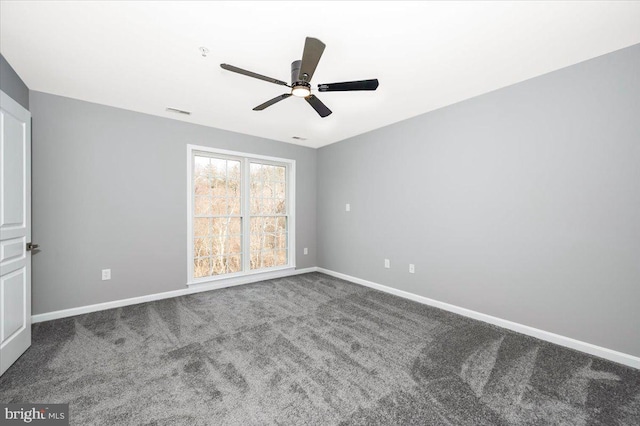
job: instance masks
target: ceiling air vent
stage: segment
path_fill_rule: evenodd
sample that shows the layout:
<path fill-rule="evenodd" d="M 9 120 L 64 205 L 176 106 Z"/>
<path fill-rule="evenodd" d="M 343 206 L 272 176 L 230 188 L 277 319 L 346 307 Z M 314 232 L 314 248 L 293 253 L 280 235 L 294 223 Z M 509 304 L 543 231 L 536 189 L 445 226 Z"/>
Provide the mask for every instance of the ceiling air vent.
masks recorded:
<path fill-rule="evenodd" d="M 297 136 L 293 136 L 292 139 L 303 141 L 304 141 L 308 139 L 303 137 Z"/>
<path fill-rule="evenodd" d="M 181 110 L 176 108 L 168 107 L 166 109 L 167 111 L 176 113 L 186 115 L 190 115 L 191 113 L 191 112 L 183 110 Z"/>

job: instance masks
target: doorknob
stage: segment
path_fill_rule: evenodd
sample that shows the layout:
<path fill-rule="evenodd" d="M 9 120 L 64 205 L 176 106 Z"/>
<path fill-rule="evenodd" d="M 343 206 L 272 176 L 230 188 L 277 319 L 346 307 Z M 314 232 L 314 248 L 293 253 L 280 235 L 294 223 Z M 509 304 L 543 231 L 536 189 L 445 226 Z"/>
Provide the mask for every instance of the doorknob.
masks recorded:
<path fill-rule="evenodd" d="M 26 244 L 26 250 L 29 251 L 35 250 L 39 248 L 39 246 L 38 244 L 34 244 L 30 242 Z"/>

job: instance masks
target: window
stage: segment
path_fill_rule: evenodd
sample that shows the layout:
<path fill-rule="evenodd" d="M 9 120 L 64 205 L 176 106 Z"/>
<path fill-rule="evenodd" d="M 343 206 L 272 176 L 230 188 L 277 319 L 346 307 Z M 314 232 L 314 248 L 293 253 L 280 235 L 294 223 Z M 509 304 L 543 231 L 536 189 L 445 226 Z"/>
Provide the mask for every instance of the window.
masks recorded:
<path fill-rule="evenodd" d="M 250 165 L 250 219 L 251 223 L 250 244 L 250 269 L 261 269 L 266 267 L 281 266 L 288 264 L 288 257 L 286 184 L 286 167 L 277 165 L 256 163 L 252 161 Z"/>
<path fill-rule="evenodd" d="M 222 158 L 216 158 L 205 155 L 194 153 L 193 186 L 194 193 L 193 214 L 193 242 L 194 270 L 193 279 L 242 271 L 242 258 L 241 161 Z"/>
<path fill-rule="evenodd" d="M 294 260 L 293 218 L 294 161 L 198 147 L 189 145 L 188 149 L 189 171 L 189 283 L 196 283 L 296 266 Z"/>

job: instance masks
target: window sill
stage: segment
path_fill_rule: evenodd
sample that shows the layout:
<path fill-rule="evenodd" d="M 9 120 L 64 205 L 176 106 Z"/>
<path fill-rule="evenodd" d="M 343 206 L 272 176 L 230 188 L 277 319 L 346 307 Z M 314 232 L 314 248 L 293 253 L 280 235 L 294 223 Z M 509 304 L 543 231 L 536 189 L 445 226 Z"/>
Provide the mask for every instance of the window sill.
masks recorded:
<path fill-rule="evenodd" d="M 289 276 L 294 274 L 296 269 L 295 266 L 286 266 L 282 267 L 278 267 L 265 270 L 251 272 L 238 274 L 233 274 L 215 277 L 208 277 L 201 279 L 186 282 L 188 287 L 206 287 L 211 289 L 215 289 L 256 282 L 271 279 Z"/>

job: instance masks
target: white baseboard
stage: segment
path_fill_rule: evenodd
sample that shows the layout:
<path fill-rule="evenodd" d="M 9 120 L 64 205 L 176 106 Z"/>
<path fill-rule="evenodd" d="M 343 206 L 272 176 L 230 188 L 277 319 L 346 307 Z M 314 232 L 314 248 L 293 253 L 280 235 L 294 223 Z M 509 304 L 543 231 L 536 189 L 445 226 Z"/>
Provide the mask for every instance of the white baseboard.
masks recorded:
<path fill-rule="evenodd" d="M 458 314 L 527 335 L 549 342 L 632 367 L 640 370 L 640 357 L 634 356 L 588 343 L 514 322 L 453 305 L 376 283 L 323 268 L 317 268 L 318 272 L 388 293 L 414 301 Z"/>
<path fill-rule="evenodd" d="M 640 369 L 640 357 L 634 356 L 528 326 L 439 301 L 348 275 L 318 267 L 312 267 L 288 271 L 276 271 L 264 274 L 237 278 L 233 281 L 208 283 L 193 285 L 183 289 L 118 300 L 85 306 L 55 311 L 32 316 L 32 323 L 36 323 L 120 307 L 175 297 L 266 280 L 314 272 L 319 272 L 404 298 L 458 314 L 501 327 L 546 341 L 583 352 L 638 369 Z"/>
<path fill-rule="evenodd" d="M 275 279 L 317 271 L 317 267 L 280 271 L 267 272 L 263 274 L 254 275 L 243 277 L 237 277 L 231 280 L 218 282 L 190 285 L 188 288 L 177 290 L 112 301 L 50 312 L 31 316 L 32 323 L 35 323 L 57 319 L 131 305 L 154 301 L 223 288 L 252 283 L 271 279 Z"/>

